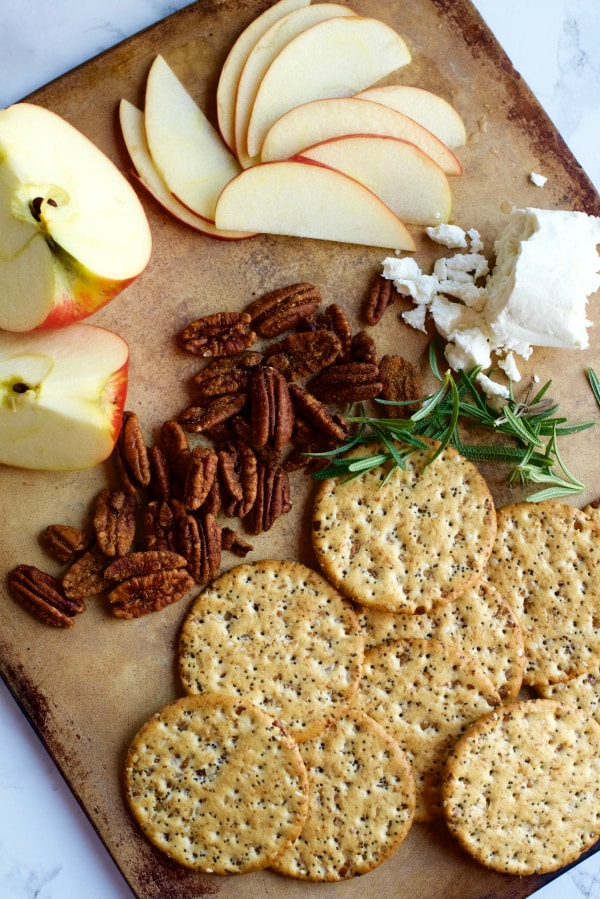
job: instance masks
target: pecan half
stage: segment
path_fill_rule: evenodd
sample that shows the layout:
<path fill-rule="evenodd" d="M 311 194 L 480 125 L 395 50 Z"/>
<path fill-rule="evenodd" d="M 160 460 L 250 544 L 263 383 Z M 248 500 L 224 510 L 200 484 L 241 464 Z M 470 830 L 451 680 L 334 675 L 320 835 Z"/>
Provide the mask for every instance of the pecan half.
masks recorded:
<path fill-rule="evenodd" d="M 234 356 L 218 357 L 214 359 L 192 378 L 192 384 L 196 391 L 199 398 L 203 400 L 220 396 L 245 392 L 249 387 L 252 369 L 262 362 L 263 354 L 255 351 L 246 351 Z"/>
<path fill-rule="evenodd" d="M 61 524 L 54 524 L 47 527 L 42 535 L 42 544 L 48 553 L 59 562 L 66 563 L 72 559 L 76 553 L 85 551 L 91 545 L 92 541 L 90 534 L 79 528 Z"/>
<path fill-rule="evenodd" d="M 111 557 L 118 555 L 124 555 L 131 547 L 135 534 L 136 499 L 122 491 L 105 488 L 97 498 L 94 516 L 94 526 L 97 542 L 100 549 L 106 556 Z"/>
<path fill-rule="evenodd" d="M 315 286 L 307 282 L 300 282 L 291 285 L 273 290 L 255 300 L 246 307 L 246 311 L 251 317 L 252 326 L 258 334 L 264 337 L 273 337 L 292 329 L 300 322 L 315 311 L 322 301 L 321 293 Z"/>
<path fill-rule="evenodd" d="M 356 402 L 373 398 L 380 393 L 382 385 L 378 375 L 378 367 L 369 363 L 357 362 L 332 365 L 317 374 L 308 385 L 309 390 L 319 399 L 326 403 L 341 403 Z"/>
<path fill-rule="evenodd" d="M 288 381 L 295 381 L 316 373 L 334 362 L 338 357 L 342 349 L 339 337 L 332 331 L 322 329 L 314 331 L 304 331 L 290 335 L 267 348 L 265 354 L 268 364 L 281 372 Z"/>
<path fill-rule="evenodd" d="M 185 567 L 187 563 L 185 558 L 179 554 L 168 550 L 159 551 L 155 550 L 131 552 L 109 564 L 104 571 L 104 578 L 111 581 L 122 581 L 131 577 L 150 574 L 157 571 L 167 570 Z"/>
<path fill-rule="evenodd" d="M 345 420 L 339 415 L 332 413 L 325 404 L 299 385 L 293 383 L 289 388 L 290 395 L 297 415 L 309 421 L 319 432 L 335 441 L 343 441 L 348 433 L 348 426 Z"/>
<path fill-rule="evenodd" d="M 144 524 L 145 544 L 148 550 L 152 550 L 163 551 L 171 548 L 172 544 L 172 538 L 171 533 L 174 517 L 171 503 L 166 501 L 160 501 L 154 500 L 149 502 L 146 508 L 144 518 Z"/>
<path fill-rule="evenodd" d="M 228 527 L 223 527 L 221 533 L 221 545 L 223 550 L 231 552 L 235 555 L 242 558 L 247 556 L 249 552 L 253 551 L 253 546 L 238 535 L 236 531 Z"/>
<path fill-rule="evenodd" d="M 340 344 L 340 351 L 338 357 L 340 363 L 348 362 L 350 359 L 350 351 L 352 335 L 352 330 L 349 321 L 343 308 L 338 303 L 332 303 L 326 307 L 319 321 L 319 327 L 334 333 L 338 337 Z"/>
<path fill-rule="evenodd" d="M 242 440 L 221 449 L 218 454 L 219 460 L 219 481 L 221 488 L 222 508 L 226 517 L 243 516 L 249 512 L 256 500 L 258 478 L 257 469 L 257 458 L 251 447 Z"/>
<path fill-rule="evenodd" d="M 221 424 L 239 413 L 245 405 L 247 400 L 246 394 L 233 394 L 215 399 L 203 406 L 191 406 L 179 415 L 178 421 L 187 432 L 197 433 L 207 431 Z"/>
<path fill-rule="evenodd" d="M 216 476 L 218 465 L 218 456 L 216 451 L 209 447 L 198 445 L 191 450 L 184 490 L 184 502 L 187 509 L 196 510 L 202 506 L 208 496 Z"/>
<path fill-rule="evenodd" d="M 244 526 L 249 533 L 257 535 L 270 529 L 278 517 L 291 509 L 290 488 L 289 476 L 282 466 L 269 460 L 259 463 L 258 474 L 258 487 L 256 500 L 250 512 L 244 519 Z"/>
<path fill-rule="evenodd" d="M 41 621 L 51 626 L 64 628 L 73 626 L 74 615 L 85 610 L 85 604 L 78 600 L 73 600 L 66 596 L 60 582 L 50 574 L 32 565 L 19 565 L 8 573 L 7 584 L 10 592 L 14 599 Z"/>
<path fill-rule="evenodd" d="M 107 587 L 108 583 L 104 577 L 104 569 L 106 565 L 106 557 L 98 546 L 93 546 L 71 565 L 62 580 L 62 587 L 66 596 L 73 600 L 81 600 L 101 594 Z"/>
<path fill-rule="evenodd" d="M 271 366 L 265 366 L 254 370 L 250 392 L 250 418 L 252 437 L 251 442 L 253 447 L 260 448 L 270 445 L 276 452 L 289 442 L 293 430 L 294 414 L 287 383 L 283 375 Z"/>
<path fill-rule="evenodd" d="M 148 455 L 151 474 L 149 488 L 149 493 L 153 500 L 163 501 L 167 501 L 171 498 L 172 490 L 171 476 L 165 455 L 159 445 L 155 444 L 148 448 Z"/>
<path fill-rule="evenodd" d="M 382 387 L 380 398 L 390 401 L 399 402 L 404 402 L 408 400 L 418 400 L 422 395 L 422 383 L 419 368 L 412 363 L 397 355 L 389 354 L 382 357 L 379 370 Z M 385 405 L 386 414 L 391 418 L 408 418 L 418 407 L 418 403 L 405 405 Z"/>
<path fill-rule="evenodd" d="M 181 332 L 181 340 L 184 347 L 188 352 L 206 357 L 233 355 L 249 348 L 256 340 L 256 334 L 251 328 L 251 316 L 246 312 L 228 312 L 222 311 L 205 316 L 189 323 Z"/>
<path fill-rule="evenodd" d="M 118 452 L 128 474 L 133 483 L 142 486 L 147 486 L 150 481 L 150 465 L 148 457 L 148 452 L 138 415 L 131 411 L 124 411 L 121 428 L 117 442 Z"/>
<path fill-rule="evenodd" d="M 384 277 L 378 273 L 373 280 L 367 297 L 363 307 L 362 314 L 366 323 L 373 326 L 379 323 L 386 310 L 395 300 L 397 296 L 397 292 L 392 281 Z"/>
<path fill-rule="evenodd" d="M 366 362 L 376 366 L 379 366 L 379 358 L 376 343 L 372 336 L 366 330 L 360 330 L 354 334 L 351 341 L 350 356 L 352 361 Z"/>
<path fill-rule="evenodd" d="M 132 577 L 120 583 L 108 593 L 108 600 L 111 605 L 113 614 L 117 617 L 125 619 L 132 619 L 141 617 L 148 614 L 160 611 L 167 606 L 179 601 L 192 589 L 194 583 L 192 578 L 184 568 L 157 571 L 144 575 Z"/>

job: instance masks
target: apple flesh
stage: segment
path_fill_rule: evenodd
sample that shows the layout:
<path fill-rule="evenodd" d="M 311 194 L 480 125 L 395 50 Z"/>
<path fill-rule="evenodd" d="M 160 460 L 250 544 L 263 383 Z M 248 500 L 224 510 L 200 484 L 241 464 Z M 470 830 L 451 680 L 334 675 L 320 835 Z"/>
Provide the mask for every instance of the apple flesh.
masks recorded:
<path fill-rule="evenodd" d="M 296 158 L 321 163 L 343 172 L 368 187 L 405 223 L 426 226 L 450 221 L 452 198 L 447 176 L 433 160 L 411 143 L 390 137 L 373 135 L 351 135 L 326 141 L 303 151 Z"/>
<path fill-rule="evenodd" d="M 371 100 L 390 107 L 414 119 L 430 131 L 451 149 L 465 145 L 467 140 L 466 128 L 460 115 L 450 103 L 435 93 L 415 86 L 403 85 L 388 85 L 369 88 L 357 94 L 358 98 Z"/>
<path fill-rule="evenodd" d="M 416 248 L 412 237 L 398 217 L 373 193 L 357 181 L 338 171 L 315 163 L 291 160 L 261 164 L 245 169 L 225 187 L 217 203 L 216 226 L 223 229 L 246 229 L 273 234 L 329 240 L 412 251 Z"/>
<path fill-rule="evenodd" d="M 0 328 L 17 332 L 41 328 L 57 328 L 85 318 L 110 301 L 136 278 L 146 268 L 151 252 L 151 234 L 143 208 L 135 192 L 120 171 L 94 144 L 57 114 L 35 104 L 19 103 L 0 111 L 0 308 Z"/>
<path fill-rule="evenodd" d="M 146 84 L 144 119 L 149 152 L 160 175 L 176 198 L 198 215 L 213 221 L 216 200 L 224 185 L 240 171 L 239 165 L 207 118 L 162 56 L 158 54 L 151 66 Z"/>
<path fill-rule="evenodd" d="M 349 97 L 410 62 L 411 56 L 405 41 L 391 28 L 377 19 L 357 15 L 328 19 L 307 29 L 289 42 L 271 63 L 260 84 L 253 105 L 247 131 L 247 153 L 252 158 L 260 153 L 266 133 L 274 122 L 290 109 L 312 100 L 328 97 Z"/>
<path fill-rule="evenodd" d="M 230 150 L 235 151 L 235 101 L 239 78 L 246 60 L 251 49 L 264 32 L 277 20 L 293 10 L 308 6 L 311 0 L 279 0 L 250 22 L 234 42 L 220 71 L 216 94 L 217 118 L 221 136 Z"/>
<path fill-rule="evenodd" d="M 74 324 L 67 328 L 23 334 L 0 332 L 0 463 L 28 469 L 55 470 L 73 470 L 91 467 L 109 457 L 119 433 L 127 391 L 129 348 L 124 339 L 109 330 L 88 324 Z"/>
<path fill-rule="evenodd" d="M 353 11 L 339 4 L 333 3 L 319 3 L 292 11 L 272 24 L 256 42 L 249 53 L 239 77 L 235 102 L 234 126 L 235 132 L 235 150 L 238 161 L 245 168 L 259 160 L 249 157 L 247 149 L 247 130 L 253 104 L 260 84 L 270 65 L 284 47 L 296 36 L 317 23 L 334 17 L 356 15 Z"/>
<path fill-rule="evenodd" d="M 213 222 L 198 216 L 176 199 L 170 191 L 155 167 L 149 153 L 144 124 L 144 113 L 128 101 L 122 98 L 119 107 L 119 120 L 124 141 L 140 182 L 157 203 L 174 217 L 192 229 L 212 238 L 227 240 L 236 240 L 245 239 L 255 235 L 246 232 L 220 231 Z"/>
<path fill-rule="evenodd" d="M 363 99 L 347 98 L 327 98 L 305 103 L 288 111 L 268 131 L 261 152 L 261 162 L 290 158 L 308 147 L 332 138 L 355 134 L 381 135 L 398 138 L 412 143 L 433 159 L 447 175 L 459 175 L 462 171 L 461 164 L 453 152 L 433 134 L 409 116 L 382 104 Z"/>

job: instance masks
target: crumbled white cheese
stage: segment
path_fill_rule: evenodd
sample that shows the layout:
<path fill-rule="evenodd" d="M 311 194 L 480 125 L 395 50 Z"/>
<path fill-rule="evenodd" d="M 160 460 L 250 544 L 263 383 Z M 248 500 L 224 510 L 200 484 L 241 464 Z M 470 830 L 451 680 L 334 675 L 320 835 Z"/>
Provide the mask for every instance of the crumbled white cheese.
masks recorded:
<path fill-rule="evenodd" d="M 412 308 L 401 313 L 401 317 L 408 325 L 414 329 L 422 331 L 425 333 L 427 332 L 426 324 L 427 306 L 426 304 L 418 304 Z"/>
<path fill-rule="evenodd" d="M 471 244 L 470 248 L 472 252 L 477 253 L 483 251 L 484 245 L 481 240 L 479 232 L 475 229 L 471 227 L 466 233 L 470 240 Z"/>
<path fill-rule="evenodd" d="M 439 225 L 431 227 L 426 227 L 426 233 L 433 241 L 441 244 L 451 249 L 465 247 L 467 246 L 466 233 L 463 229 L 456 225 L 444 223 Z"/>
<path fill-rule="evenodd" d="M 509 379 L 515 382 L 521 381 L 521 375 L 512 352 L 508 352 L 504 357 L 498 360 L 498 367 L 504 371 Z"/>
<path fill-rule="evenodd" d="M 537 187 L 543 187 L 546 183 L 548 179 L 544 176 L 539 173 L 532 171 L 529 176 L 530 181 Z"/>
<path fill-rule="evenodd" d="M 384 259 L 382 273 L 384 277 L 393 281 L 394 285 L 400 294 L 411 297 L 417 303 L 429 303 L 438 290 L 439 284 L 436 276 L 424 274 L 413 257 L 389 257 Z"/>
<path fill-rule="evenodd" d="M 476 381 L 484 392 L 489 397 L 497 397 L 503 399 L 509 399 L 510 395 L 509 389 L 505 386 L 493 380 L 482 372 L 477 375 Z"/>
<path fill-rule="evenodd" d="M 490 368 L 492 362 L 489 342 L 483 333 L 478 327 L 455 331 L 445 347 L 445 356 L 450 366 L 455 370 L 469 369 L 475 366 L 480 366 L 485 369 Z"/>

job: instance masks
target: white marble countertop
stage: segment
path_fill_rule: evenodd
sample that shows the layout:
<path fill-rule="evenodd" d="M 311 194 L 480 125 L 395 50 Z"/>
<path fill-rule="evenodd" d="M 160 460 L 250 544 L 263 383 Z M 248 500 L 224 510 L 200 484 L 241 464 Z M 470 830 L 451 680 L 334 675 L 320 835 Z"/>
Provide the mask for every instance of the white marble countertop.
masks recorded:
<path fill-rule="evenodd" d="M 132 899 L 132 894 L 59 773 L 2 681 L 0 683 L 0 899 Z M 473 0 L 475 4 L 599 191 L 600 187 L 600 25 L 597 0 Z M 69 0 L 2 0 L 0 7 L 0 107 L 4 107 L 130 35 L 189 4 L 189 0 Z M 600 852 L 559 877 L 535 895 L 543 899 L 600 899 Z"/>

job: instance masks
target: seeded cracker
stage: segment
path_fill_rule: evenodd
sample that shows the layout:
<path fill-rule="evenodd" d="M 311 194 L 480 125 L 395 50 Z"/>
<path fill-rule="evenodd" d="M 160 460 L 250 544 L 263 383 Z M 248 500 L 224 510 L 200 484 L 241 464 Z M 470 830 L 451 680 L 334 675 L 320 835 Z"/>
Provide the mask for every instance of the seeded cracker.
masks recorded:
<path fill-rule="evenodd" d="M 600 660 L 595 665 L 581 674 L 562 682 L 555 684 L 537 686 L 537 692 L 544 698 L 564 702 L 580 709 L 600 723 Z"/>
<path fill-rule="evenodd" d="M 506 506 L 499 510 L 497 535 L 489 565 L 485 576 L 505 597 L 514 610 L 522 627 L 528 661 L 523 682 L 535 687 L 565 681 L 582 673 L 595 665 L 600 649 L 600 525 L 572 506 L 557 502 L 523 503 Z"/>
<path fill-rule="evenodd" d="M 309 881 L 334 882 L 364 874 L 385 861 L 398 847 L 407 835 L 412 823 L 415 804 L 415 785 L 409 761 L 398 745 L 384 729 L 365 714 L 352 710 L 321 735 L 301 745 L 300 750 L 308 771 L 310 782 L 308 818 L 298 839 L 282 854 L 273 867 L 280 873 Z"/>
<path fill-rule="evenodd" d="M 523 875 L 553 871 L 575 860 L 600 837 L 600 725 L 578 709 L 552 700 L 537 699 L 511 703 L 486 716 L 472 726 L 457 743 L 447 760 L 442 789 L 444 812 L 448 827 L 466 851 L 486 866 L 505 873 Z"/>
<path fill-rule="evenodd" d="M 191 868 L 221 874 L 239 874 L 258 870 L 272 863 L 299 834 L 305 821 L 308 807 L 308 777 L 295 741 L 268 715 L 247 702 L 223 695 L 187 696 L 165 707 L 146 721 L 133 740 L 127 755 L 125 767 L 126 796 L 132 812 L 147 838 L 174 861 Z"/>
<path fill-rule="evenodd" d="M 500 696 L 480 667 L 456 648 L 432 639 L 405 639 L 374 647 L 365 653 L 364 675 L 355 705 L 385 728 L 407 754 L 413 767 L 417 790 L 416 821 L 427 821 L 441 816 L 442 812 L 439 790 L 443 766 L 449 751 L 458 737 L 475 721 L 500 703 Z"/>
<path fill-rule="evenodd" d="M 488 485 L 474 466 L 449 446 L 433 463 L 425 467 L 432 450 L 414 451 L 406 461 L 406 471 L 398 468 L 389 476 L 388 465 L 376 467 L 351 480 L 327 479 L 321 483 L 313 503 L 313 544 L 318 563 L 328 579 L 349 597 L 362 604 L 394 612 L 411 613 L 430 610 L 442 603 L 454 600 L 479 579 L 487 563 L 496 532 L 496 514 Z M 373 445 L 369 450 L 376 454 L 381 448 Z M 364 455 L 364 449 L 353 451 L 356 456 Z"/>
<path fill-rule="evenodd" d="M 279 560 L 267 560 L 239 565 L 214 580 L 196 599 L 183 625 L 179 651 L 180 672 L 184 688 L 190 693 L 220 692 L 247 699 L 276 717 L 300 743 L 315 736 L 347 710 L 357 690 L 362 671 L 364 643 L 356 615 L 350 603 L 318 573 L 299 563 Z"/>
<path fill-rule="evenodd" d="M 489 583 L 483 581 L 467 589 L 457 600 L 445 604 L 428 614 L 408 615 L 396 614 L 362 606 L 356 607 L 365 638 L 365 649 L 401 638 L 434 638 L 454 646 L 474 659 L 483 669 L 498 691 L 503 700 L 516 698 L 521 687 L 526 660 L 521 627 L 511 607 Z"/>

